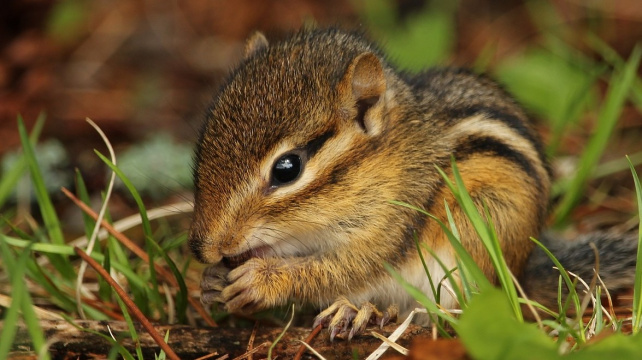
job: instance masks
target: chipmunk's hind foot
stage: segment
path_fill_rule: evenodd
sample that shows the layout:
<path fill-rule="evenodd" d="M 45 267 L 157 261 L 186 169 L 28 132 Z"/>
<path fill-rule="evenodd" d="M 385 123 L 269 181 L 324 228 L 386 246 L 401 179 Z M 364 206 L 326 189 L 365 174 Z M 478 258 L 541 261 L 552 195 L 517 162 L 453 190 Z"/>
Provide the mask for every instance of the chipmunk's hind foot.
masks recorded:
<path fill-rule="evenodd" d="M 391 321 L 396 320 L 398 313 L 398 306 L 392 305 L 384 312 L 379 311 L 373 304 L 366 302 L 359 308 L 352 304 L 347 298 L 341 297 L 325 310 L 320 313 L 315 319 L 313 328 L 321 324 L 328 327 L 330 334 L 330 339 L 334 340 L 335 337 L 351 339 L 356 335 L 363 333 L 367 325 L 377 325 L 382 327 Z"/>

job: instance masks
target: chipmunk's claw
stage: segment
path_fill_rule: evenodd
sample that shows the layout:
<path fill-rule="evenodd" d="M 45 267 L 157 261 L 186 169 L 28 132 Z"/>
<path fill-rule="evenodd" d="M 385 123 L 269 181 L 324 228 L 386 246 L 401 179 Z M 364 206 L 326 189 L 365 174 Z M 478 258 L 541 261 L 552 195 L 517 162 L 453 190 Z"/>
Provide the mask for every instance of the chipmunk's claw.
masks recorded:
<path fill-rule="evenodd" d="M 383 316 L 379 319 L 377 321 L 381 329 L 383 326 L 387 324 L 391 321 L 396 321 L 399 314 L 399 310 L 398 306 L 393 304 L 393 305 L 389 306 L 387 310 L 383 312 Z"/>
<path fill-rule="evenodd" d="M 327 326 L 330 332 L 330 339 L 333 340 L 337 336 L 350 340 L 356 335 L 363 333 L 368 325 L 378 325 L 382 327 L 389 322 L 396 319 L 398 312 L 398 308 L 394 305 L 390 307 L 385 311 L 381 313 L 372 303 L 365 303 L 359 308 L 352 304 L 348 299 L 341 297 L 325 310 L 320 313 L 315 319 L 313 327 L 320 325 Z"/>

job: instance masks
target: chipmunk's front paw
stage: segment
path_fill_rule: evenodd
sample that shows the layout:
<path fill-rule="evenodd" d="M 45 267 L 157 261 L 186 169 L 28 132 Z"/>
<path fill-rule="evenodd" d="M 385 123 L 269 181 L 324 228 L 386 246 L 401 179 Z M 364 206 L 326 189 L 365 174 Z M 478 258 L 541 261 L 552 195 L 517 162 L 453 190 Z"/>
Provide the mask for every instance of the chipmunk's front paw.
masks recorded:
<path fill-rule="evenodd" d="M 333 340 L 337 335 L 344 338 L 347 334 L 347 339 L 351 340 L 354 336 L 363 332 L 368 324 L 383 326 L 391 321 L 396 319 L 398 314 L 398 309 L 395 305 L 391 305 L 386 311 L 382 312 L 377 309 L 372 303 L 365 303 L 359 309 L 345 298 L 341 297 L 325 310 L 320 313 L 315 319 L 313 328 L 321 324 L 328 327 L 330 334 L 330 339 Z"/>
<path fill-rule="evenodd" d="M 228 312 L 232 312 L 251 313 L 284 304 L 287 302 L 293 286 L 285 266 L 284 260 L 273 258 L 253 258 L 228 273 L 227 279 L 231 285 L 224 288 L 221 294 L 225 307 Z"/>
<path fill-rule="evenodd" d="M 203 272 L 200 286 L 201 288 L 201 302 L 206 305 L 218 302 L 223 302 L 223 298 L 221 294 L 224 288 L 229 284 L 226 278 L 230 270 L 220 263 L 219 264 L 208 266 Z"/>

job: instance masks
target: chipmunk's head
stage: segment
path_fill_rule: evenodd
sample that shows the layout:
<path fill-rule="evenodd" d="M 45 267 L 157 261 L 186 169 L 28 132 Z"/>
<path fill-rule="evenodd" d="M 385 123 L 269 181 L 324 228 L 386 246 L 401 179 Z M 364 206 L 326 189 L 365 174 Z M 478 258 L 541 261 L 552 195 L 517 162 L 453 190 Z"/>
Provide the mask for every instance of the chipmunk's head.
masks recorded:
<path fill-rule="evenodd" d="M 387 178 L 396 177 L 396 163 L 373 159 L 386 154 L 383 135 L 394 126 L 394 106 L 390 92 L 390 75 L 375 49 L 358 37 L 336 31 L 315 31 L 301 33 L 281 43 L 269 45 L 264 36 L 258 33 L 248 41 L 245 58 L 216 96 L 209 110 L 196 150 L 194 173 L 195 181 L 195 201 L 194 218 L 189 237 L 190 247 L 199 260 L 212 264 L 226 259 L 232 266 L 254 256 L 302 256 L 326 250 L 348 240 L 348 234 L 363 231 L 367 222 L 377 222 L 375 211 L 395 196 L 386 188 Z"/>

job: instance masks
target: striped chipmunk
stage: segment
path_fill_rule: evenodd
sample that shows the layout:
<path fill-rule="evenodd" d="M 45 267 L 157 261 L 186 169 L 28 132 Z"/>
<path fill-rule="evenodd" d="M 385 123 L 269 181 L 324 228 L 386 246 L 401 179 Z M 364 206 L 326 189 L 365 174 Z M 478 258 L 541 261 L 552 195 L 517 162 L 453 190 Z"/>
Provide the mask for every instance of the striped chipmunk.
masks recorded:
<path fill-rule="evenodd" d="M 480 210 L 485 204 L 494 223 L 505 259 L 511 271 L 519 277 L 530 299 L 553 305 L 558 294 L 558 273 L 543 252 L 535 251 L 530 237 L 539 238 L 547 216 L 551 174 L 540 140 L 521 107 L 495 82 L 464 69 L 450 68 L 431 69 L 412 77 L 395 70 L 377 48 L 361 34 L 334 29 L 300 31 L 283 41 L 270 44 L 260 32 L 248 39 L 245 56 L 216 95 L 209 107 L 196 149 L 194 170 L 195 186 L 194 216 L 188 240 L 196 259 L 212 265 L 205 269 L 201 283 L 203 303 L 223 303 L 227 312 L 248 313 L 296 302 L 326 308 L 315 321 L 348 338 L 363 330 L 368 323 L 384 323 L 417 307 L 417 303 L 383 267 L 389 263 L 404 279 L 431 297 L 430 283 L 417 249 L 416 239 L 427 246 L 449 269 L 456 266 L 455 253 L 439 224 L 414 209 L 390 203 L 394 199 L 420 208 L 446 222 L 445 202 L 451 210 L 464 247 L 491 281 L 495 278 L 494 269 L 484 247 L 436 167 L 452 176 L 451 157 L 455 159 L 467 190 Z M 633 284 L 637 243 L 632 236 L 597 234 L 571 242 L 542 239 L 567 269 L 591 280 L 596 259 L 590 241 L 599 249 L 601 276 L 611 291 Z M 424 255 L 431 279 L 442 280 L 445 271 L 427 251 Z M 457 308 L 456 302 L 445 290 L 439 302 L 446 308 Z"/>

